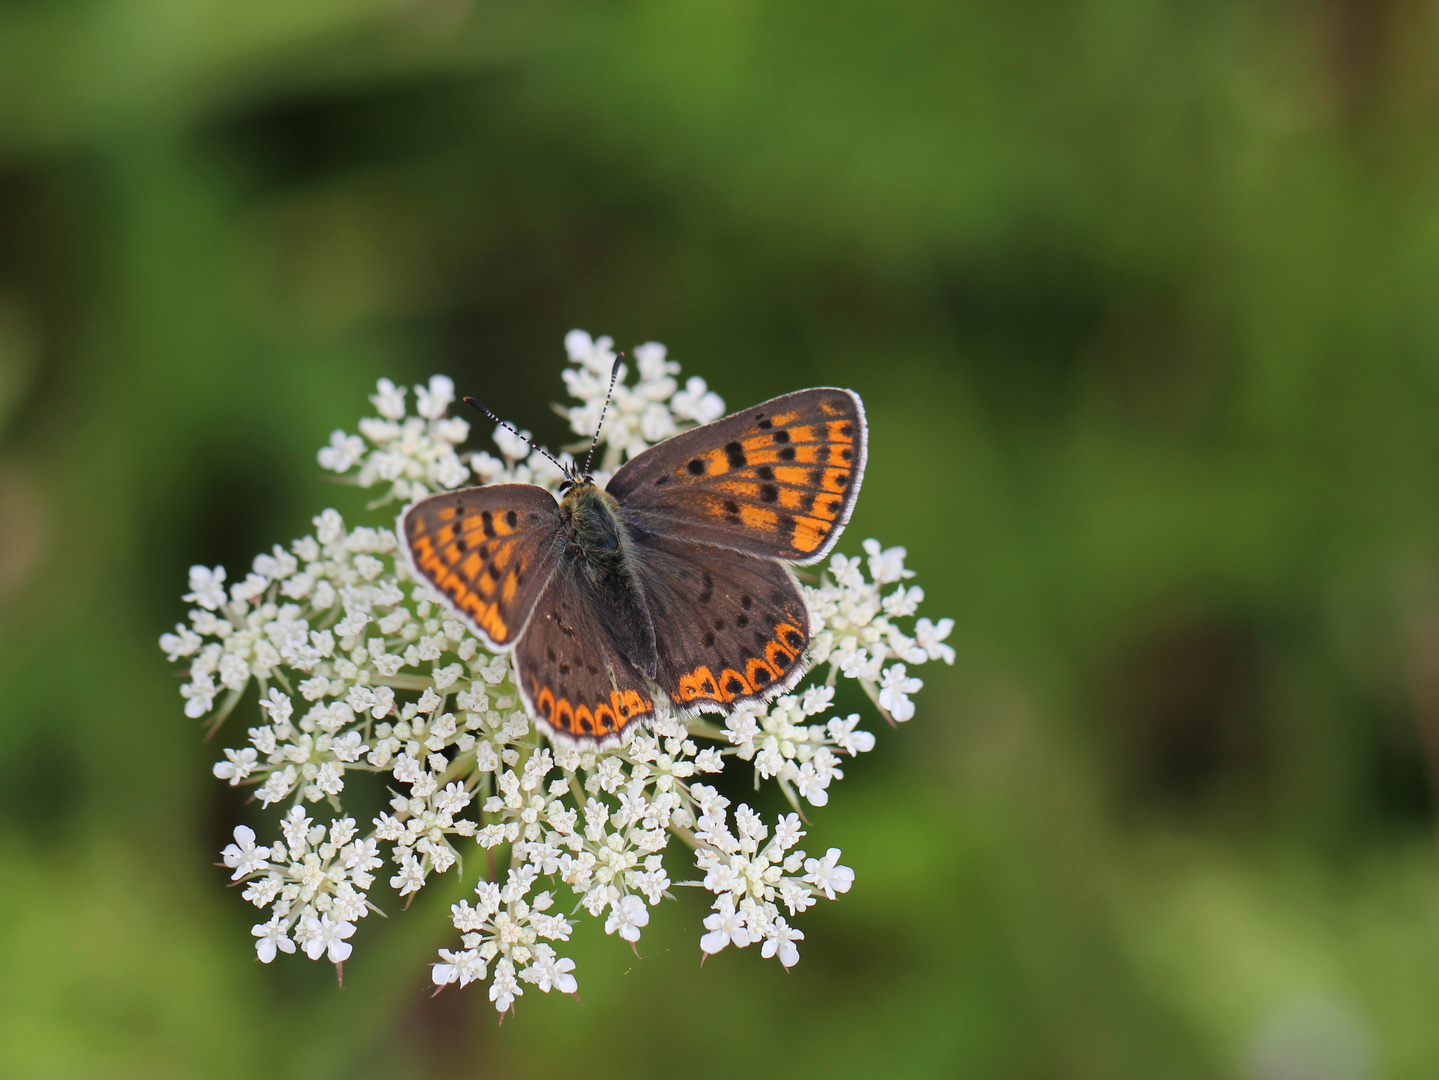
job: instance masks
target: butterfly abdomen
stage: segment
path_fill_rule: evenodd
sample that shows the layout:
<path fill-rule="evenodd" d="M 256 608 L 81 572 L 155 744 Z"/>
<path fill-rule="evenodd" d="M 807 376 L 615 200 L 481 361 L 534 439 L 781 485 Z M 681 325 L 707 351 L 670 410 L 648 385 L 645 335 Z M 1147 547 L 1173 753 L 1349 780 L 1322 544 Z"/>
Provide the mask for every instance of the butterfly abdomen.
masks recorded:
<path fill-rule="evenodd" d="M 632 543 L 619 516 L 619 507 L 613 498 L 590 481 L 576 483 L 565 496 L 559 512 L 579 578 L 587 584 L 597 604 L 606 614 L 604 625 L 614 646 L 637 670 L 654 679 L 659 664 L 652 619 L 637 573 Z"/>

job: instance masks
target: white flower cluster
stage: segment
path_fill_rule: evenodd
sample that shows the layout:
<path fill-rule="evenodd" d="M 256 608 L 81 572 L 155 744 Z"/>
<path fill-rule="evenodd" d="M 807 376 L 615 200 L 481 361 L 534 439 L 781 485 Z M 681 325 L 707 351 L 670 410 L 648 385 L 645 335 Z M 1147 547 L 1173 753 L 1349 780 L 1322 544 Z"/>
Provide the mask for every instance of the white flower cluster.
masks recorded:
<path fill-rule="evenodd" d="M 351 480 L 364 488 L 381 483 L 390 483 L 389 499 L 408 501 L 437 490 L 459 487 L 471 476 L 453 448 L 468 437 L 470 425 L 464 418 L 445 415 L 455 399 L 454 384 L 447 376 L 435 375 L 425 387 L 415 386 L 416 416 L 407 416 L 406 389 L 382 377 L 370 399 L 380 416 L 362 419 L 359 424 L 360 435 L 351 435 L 339 430 L 332 433 L 329 445 L 318 452 L 319 465 L 338 474 L 346 474 L 359 465 Z"/>
<path fill-rule="evenodd" d="M 314 533 L 256 558 L 246 578 L 227 586 L 224 568 L 191 568 L 189 621 L 160 639 L 168 658 L 189 664 L 184 712 L 216 727 L 255 682 L 262 720 L 213 767 L 217 779 L 252 786 L 262 805 L 286 804 L 280 839 L 264 846 L 242 825 L 222 855 L 248 901 L 269 915 L 252 929 L 261 961 L 297 951 L 338 964 L 348 958 L 357 921 L 371 911 L 376 872 L 388 862 L 390 889 L 405 898 L 477 853 L 487 868 L 470 899 L 451 907 L 460 948 L 441 950 L 431 976 L 437 985 L 489 980 L 489 998 L 502 1013 L 529 987 L 575 993 L 574 962 L 558 953 L 581 909 L 633 946 L 673 884 L 701 885 L 716 896 L 699 943 L 704 954 L 755 943 L 788 968 L 804 935 L 785 920 L 850 888 L 853 876 L 834 847 L 816 859 L 795 846 L 803 835 L 798 812 L 767 825 L 747 805 L 736 808 L 699 779 L 737 758 L 777 785 L 793 806 L 823 806 L 843 760 L 875 746 L 856 714 L 828 717 L 837 677 L 855 678 L 892 720 L 909 719 L 919 682 L 906 667 L 936 658 L 953 663 L 949 619 L 899 629 L 923 598 L 903 564 L 904 550 L 867 541 L 869 580 L 860 559 L 835 555 L 819 585 L 805 591 L 814 616 L 813 660 L 828 665 L 827 678 L 726 718 L 723 728 L 663 713 L 621 748 L 600 752 L 548 745 L 519 704 L 508 656 L 493 656 L 424 584 L 409 579 L 391 528 L 349 527 L 333 508 L 314 518 Z M 382 379 L 372 400 L 380 417 L 361 420 L 358 437 L 336 431 L 319 462 L 360 486 L 389 485 L 379 501 L 406 500 L 477 479 L 558 486 L 562 472 L 521 437 L 502 427 L 494 435 L 500 457 L 475 452 L 466 466 L 455 449 L 469 431 L 465 420 L 445 415 L 455 395 L 450 380 L 438 376 L 414 390 L 418 416 L 407 416 L 404 390 Z M 662 345 L 637 348 L 638 381 L 617 384 L 603 443 L 606 471 L 663 437 L 723 414 L 725 404 L 696 377 L 681 388 Z M 572 363 L 564 380 L 580 404 L 567 412 L 577 435 L 593 433 L 614 359 L 610 341 L 574 331 L 565 339 Z M 388 808 L 363 829 L 341 810 L 347 787 L 358 775 L 389 790 Z M 691 848 L 703 881 L 671 883 L 662 856 L 676 839 Z M 555 911 L 563 889 L 575 898 L 568 916 Z M 322 806 L 335 816 L 325 825 L 310 815 Z"/>

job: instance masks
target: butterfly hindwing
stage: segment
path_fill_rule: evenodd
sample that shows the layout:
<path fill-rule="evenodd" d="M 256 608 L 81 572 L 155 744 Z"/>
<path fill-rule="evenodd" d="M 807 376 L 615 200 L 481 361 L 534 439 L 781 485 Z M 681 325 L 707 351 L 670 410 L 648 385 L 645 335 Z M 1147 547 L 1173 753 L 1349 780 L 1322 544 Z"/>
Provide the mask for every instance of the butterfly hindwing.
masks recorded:
<path fill-rule="evenodd" d="M 512 647 L 523 632 L 535 606 L 555 568 L 560 544 L 559 506 L 548 492 L 532 485 L 510 484 L 472 488 L 430 496 L 415 503 L 400 514 L 398 528 L 416 577 L 429 583 L 475 627 L 492 648 L 502 651 Z"/>
<path fill-rule="evenodd" d="M 558 566 L 514 653 L 518 683 L 530 715 L 542 721 L 563 739 L 590 745 L 617 745 L 632 724 L 655 715 L 654 698 L 644 678 L 622 658 L 604 624 L 594 593 L 581 576 L 577 564 L 566 560 Z"/>
<path fill-rule="evenodd" d="M 605 489 L 620 503 L 625 522 L 640 531 L 715 545 L 759 556 L 803 564 L 817 561 L 830 551 L 848 519 L 861 484 L 866 454 L 866 423 L 860 399 L 851 390 L 816 388 L 791 393 L 675 436 L 639 454 L 618 470 Z"/>
<path fill-rule="evenodd" d="M 792 687 L 804 673 L 810 634 L 809 613 L 792 573 L 780 563 L 712 547 L 652 536 L 640 543 L 643 586 L 657 627 L 662 627 L 658 683 L 678 710 L 728 712 L 748 700 L 765 700 Z"/>

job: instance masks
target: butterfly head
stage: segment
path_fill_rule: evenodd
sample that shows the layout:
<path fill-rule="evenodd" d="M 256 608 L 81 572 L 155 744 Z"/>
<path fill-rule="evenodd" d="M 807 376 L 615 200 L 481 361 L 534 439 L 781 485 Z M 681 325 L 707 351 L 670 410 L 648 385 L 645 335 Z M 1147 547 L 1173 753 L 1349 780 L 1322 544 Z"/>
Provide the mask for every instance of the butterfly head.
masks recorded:
<path fill-rule="evenodd" d="M 595 487 L 595 481 L 591 475 L 571 465 L 572 466 L 564 466 L 564 478 L 559 486 L 558 491 L 561 496 L 565 496 L 574 489 L 586 486 Z"/>

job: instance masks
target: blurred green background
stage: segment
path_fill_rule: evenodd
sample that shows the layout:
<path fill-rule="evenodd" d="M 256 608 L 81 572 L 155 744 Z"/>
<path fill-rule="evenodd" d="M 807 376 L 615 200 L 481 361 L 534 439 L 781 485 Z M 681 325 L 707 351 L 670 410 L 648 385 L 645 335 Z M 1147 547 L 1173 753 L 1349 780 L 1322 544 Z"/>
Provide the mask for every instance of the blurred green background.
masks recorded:
<path fill-rule="evenodd" d="M 1439 894 L 1434 797 L 1439 757 L 1439 6 L 1430 0 L 1022 0 L 952 3 L 371 0 L 5 0 L 0 5 L 0 1075 L 17 1078 L 858 1076 L 1334 1080 L 1439 1076 Z M 584 1002 L 529 993 L 502 1027 L 480 989 L 429 996 L 426 964 L 450 937 L 441 889 L 362 927 L 342 992 L 327 965 L 253 960 L 250 911 L 212 863 L 244 807 L 219 784 L 155 639 L 182 617 L 186 567 L 201 562 L 243 572 L 253 554 L 304 533 L 324 505 L 365 521 L 362 495 L 324 482 L 313 455 L 334 427 L 352 428 L 378 375 L 415 383 L 437 370 L 556 446 L 563 334 L 576 325 L 630 345 L 656 339 L 737 407 L 807 384 L 852 385 L 871 411 L 871 468 L 844 550 L 870 535 L 908 547 L 932 617 L 955 616 L 956 667 L 929 666 L 915 721 L 889 732 L 813 818 L 811 846 L 839 845 L 859 876 L 851 894 L 804 917 L 804 960 L 792 971 L 732 949 L 698 967 L 699 897 L 658 909 L 638 959 L 590 926 L 573 943 Z"/>

